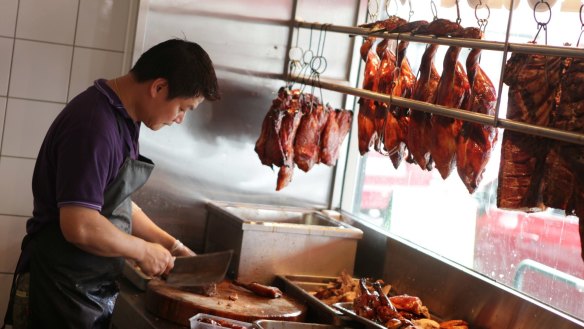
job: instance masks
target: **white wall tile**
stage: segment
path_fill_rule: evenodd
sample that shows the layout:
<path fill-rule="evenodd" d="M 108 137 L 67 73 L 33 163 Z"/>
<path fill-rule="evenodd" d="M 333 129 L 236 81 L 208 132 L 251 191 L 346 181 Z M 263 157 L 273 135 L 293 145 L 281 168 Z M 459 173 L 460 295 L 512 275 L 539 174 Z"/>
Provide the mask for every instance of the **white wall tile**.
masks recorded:
<path fill-rule="evenodd" d="M 16 36 L 20 38 L 59 43 L 72 44 L 74 40 L 78 0 L 51 0 L 50 4 L 45 0 L 20 0 L 18 12 L 18 18 L 16 30 Z"/>
<path fill-rule="evenodd" d="M 11 158 L 11 157 L 0 156 L 0 187 L 0 209 L 3 214 L 19 216 L 31 216 L 33 208 L 32 183 L 32 176 L 35 163 L 34 159 Z"/>
<path fill-rule="evenodd" d="M 5 110 L 6 106 L 7 98 L 3 97 L 0 97 L 0 150 L 1 150 L 3 131 L 4 126 Z"/>
<path fill-rule="evenodd" d="M 15 28 L 17 11 L 18 5 L 18 0 L 0 0 L 0 36 L 5 36 L 14 37 Z"/>
<path fill-rule="evenodd" d="M 9 38 L 4 38 L 0 37 L 0 96 L 6 96 L 7 94 L 8 85 L 10 69 L 10 65 L 12 57 L 13 39 Z"/>
<path fill-rule="evenodd" d="M 67 99 L 67 93 L 69 81 L 69 77 L 73 47 L 20 40 L 16 40 L 10 82 L 9 96 L 41 100 L 60 102 L 65 103 Z"/>
<path fill-rule="evenodd" d="M 36 158 L 45 135 L 52 122 L 61 111 L 65 104 L 51 103 L 10 98 L 6 106 L 5 127 L 2 149 L 2 156 L 10 156 Z"/>
<path fill-rule="evenodd" d="M 21 241 L 26 232 L 26 222 L 29 217 L 6 216 L 0 215 L 0 256 L 0 272 L 10 273 L 14 271 L 20 252 Z"/>
<path fill-rule="evenodd" d="M 8 302 L 10 289 L 11 289 L 11 285 L 13 276 L 11 275 L 4 274 L 0 274 L 0 323 L 3 323 L 6 310 Z"/>
<path fill-rule="evenodd" d="M 115 52 L 96 50 L 76 47 L 74 51 L 70 90 L 69 95 L 69 100 L 92 85 L 95 80 L 101 78 L 109 79 L 121 75 L 121 71 L 123 63 L 123 54 Z"/>
<path fill-rule="evenodd" d="M 98 0 L 80 0 L 79 16 L 75 44 L 84 46 L 112 50 L 123 51 L 125 42 L 130 6 L 130 1 Z"/>

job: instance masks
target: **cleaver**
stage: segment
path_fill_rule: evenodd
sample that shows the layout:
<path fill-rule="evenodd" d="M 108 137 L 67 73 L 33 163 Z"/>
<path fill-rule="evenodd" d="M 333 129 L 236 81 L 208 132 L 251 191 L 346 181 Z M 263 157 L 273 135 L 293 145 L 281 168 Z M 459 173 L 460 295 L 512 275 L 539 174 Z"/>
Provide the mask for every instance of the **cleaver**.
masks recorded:
<path fill-rule="evenodd" d="M 173 286 L 180 286 L 184 287 L 201 286 L 209 285 L 223 280 L 227 272 L 233 253 L 233 249 L 224 251 L 201 254 L 194 256 L 190 256 L 176 257 L 173 268 L 166 278 L 166 283 Z"/>

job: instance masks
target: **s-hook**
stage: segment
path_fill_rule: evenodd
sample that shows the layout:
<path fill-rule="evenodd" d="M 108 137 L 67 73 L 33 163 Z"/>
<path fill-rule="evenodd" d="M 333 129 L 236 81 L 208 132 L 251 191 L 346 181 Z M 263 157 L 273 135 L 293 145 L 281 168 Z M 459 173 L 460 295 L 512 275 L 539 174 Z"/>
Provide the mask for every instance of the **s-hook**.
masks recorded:
<path fill-rule="evenodd" d="M 395 13 L 394 15 L 390 14 L 389 8 L 392 2 L 391 0 L 386 0 L 385 3 L 385 10 L 388 17 L 397 16 L 399 8 L 398 5 L 397 0 L 395 2 Z"/>
<path fill-rule="evenodd" d="M 540 2 L 536 3 L 533 9 L 533 15 L 538 27 L 538 30 L 534 38 L 533 42 L 535 42 L 536 41 L 538 36 L 542 29 L 544 30 L 545 38 L 545 43 L 547 46 L 547 26 L 550 21 L 551 21 L 552 11 L 551 13 L 551 8 L 548 2 L 544 0 L 540 0 Z M 539 20 L 536 13 L 537 9 L 540 5 L 543 5 L 547 7 L 548 15 L 547 21 Z"/>
<path fill-rule="evenodd" d="M 431 8 L 431 11 L 433 15 L 433 19 L 434 21 L 438 19 L 438 13 L 436 5 L 434 1 L 435 0 L 431 0 L 430 4 Z"/>
<path fill-rule="evenodd" d="M 379 0 L 368 0 L 367 11 L 367 18 L 369 22 L 373 22 L 376 21 L 379 11 Z"/>
<path fill-rule="evenodd" d="M 581 24 L 581 31 L 577 42 L 576 47 L 579 47 L 581 38 L 584 33 L 584 21 L 583 14 L 584 4 L 581 4 L 579 11 L 579 17 Z"/>
<path fill-rule="evenodd" d="M 482 0 L 479 0 L 479 2 L 475 7 L 475 18 L 477 19 L 477 23 L 481 32 L 485 32 L 487 24 L 488 24 L 488 20 L 490 17 L 491 11 L 490 13 L 490 8 L 487 3 L 483 5 Z M 486 17 L 483 18 L 479 17 L 478 13 L 481 8 L 485 8 L 487 10 Z"/>
<path fill-rule="evenodd" d="M 461 23 L 460 11 L 459 0 L 456 0 L 455 3 L 456 4 L 457 16 L 456 23 L 459 24 Z"/>

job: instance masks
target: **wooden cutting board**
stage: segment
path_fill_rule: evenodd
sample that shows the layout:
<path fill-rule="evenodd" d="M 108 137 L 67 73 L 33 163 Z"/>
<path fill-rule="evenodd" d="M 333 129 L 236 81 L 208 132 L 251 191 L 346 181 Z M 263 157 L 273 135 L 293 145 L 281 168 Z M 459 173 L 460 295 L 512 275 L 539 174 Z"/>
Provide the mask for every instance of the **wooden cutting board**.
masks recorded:
<path fill-rule="evenodd" d="M 186 291 L 167 285 L 165 281 L 154 279 L 148 283 L 146 294 L 146 309 L 162 318 L 181 325 L 190 326 L 188 319 L 199 313 L 204 313 L 246 322 L 251 322 L 262 319 L 293 321 L 303 321 L 306 313 L 306 306 L 285 295 L 279 298 L 273 299 L 259 296 L 243 288 L 233 285 L 229 279 L 217 284 L 217 295 L 211 297 Z"/>

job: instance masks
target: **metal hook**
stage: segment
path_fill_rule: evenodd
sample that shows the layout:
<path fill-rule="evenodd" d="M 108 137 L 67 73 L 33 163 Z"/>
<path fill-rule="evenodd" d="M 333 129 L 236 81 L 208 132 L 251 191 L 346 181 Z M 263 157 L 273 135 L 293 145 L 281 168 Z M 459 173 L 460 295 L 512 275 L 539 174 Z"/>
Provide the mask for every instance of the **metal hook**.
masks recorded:
<path fill-rule="evenodd" d="M 456 23 L 459 24 L 461 23 L 460 10 L 459 1 L 457 0 L 455 1 L 456 5 L 457 15 Z"/>
<path fill-rule="evenodd" d="M 411 0 L 408 0 L 409 10 L 408 22 L 410 21 L 414 13 L 412 5 Z"/>
<path fill-rule="evenodd" d="M 327 29 L 332 25 L 330 24 L 323 24 L 320 31 L 318 45 L 317 50 L 317 54 L 318 56 L 322 56 L 323 55 L 326 38 Z M 321 43 L 321 37 L 322 39 L 322 46 Z"/>
<path fill-rule="evenodd" d="M 582 28 L 584 28 L 584 23 L 583 14 L 582 16 L 583 12 L 584 4 L 581 4 L 579 11 L 579 17 L 581 24 Z"/>
<path fill-rule="evenodd" d="M 378 15 L 379 11 L 379 0 L 368 0 L 367 12 L 367 16 L 369 21 L 375 21 Z M 373 8 L 372 4 L 376 5 Z"/>
<path fill-rule="evenodd" d="M 550 4 L 543 0 L 539 1 L 541 2 L 536 3 L 536 4 L 533 9 L 534 20 L 535 20 L 539 28 L 533 41 L 534 42 L 536 41 L 538 36 L 542 29 L 544 30 L 545 38 L 545 43 L 547 46 L 547 26 L 551 19 L 552 14 Z M 539 5 L 543 5 L 547 6 L 547 10 L 549 14 L 547 21 L 540 21 L 537 17 L 536 13 Z"/>
<path fill-rule="evenodd" d="M 438 19 L 437 8 L 435 3 L 434 0 L 431 0 L 431 11 L 433 15 L 433 20 L 437 20 Z"/>
<path fill-rule="evenodd" d="M 539 23 L 539 28 L 534 38 L 533 42 L 535 43 L 542 29 L 544 30 L 545 41 L 545 45 L 547 45 L 548 41 L 547 40 L 547 24 Z"/>
<path fill-rule="evenodd" d="M 487 9 L 487 14 L 485 18 L 479 18 L 479 17 L 478 13 L 479 9 L 483 7 L 482 1 L 478 1 L 480 2 L 475 6 L 475 18 L 477 19 L 477 23 L 482 33 L 483 32 L 484 33 L 486 29 L 487 23 L 488 25 L 488 20 L 490 17 L 491 11 L 490 13 L 490 8 L 487 3 L 483 6 Z"/>
<path fill-rule="evenodd" d="M 576 44 L 576 48 L 580 46 L 580 41 L 584 32 L 584 21 L 583 14 L 584 4 L 581 4 L 579 11 L 579 17 L 581 24 L 581 31 Z"/>
<path fill-rule="evenodd" d="M 536 3 L 536 4 L 533 9 L 534 20 L 536 21 L 538 25 L 547 25 L 551 20 L 551 18 L 552 14 L 550 4 L 543 0 L 539 1 L 541 2 Z M 547 6 L 547 10 L 549 14 L 547 21 L 543 22 L 538 19 L 536 14 L 538 6 L 541 6 L 539 5 L 543 5 Z"/>
<path fill-rule="evenodd" d="M 397 15 L 398 9 L 399 11 L 397 0 L 396 1 L 395 3 L 396 7 L 396 11 L 395 15 L 390 14 L 389 9 L 390 6 L 392 2 L 391 0 L 386 0 L 385 3 L 385 9 L 386 13 L 389 17 Z"/>

